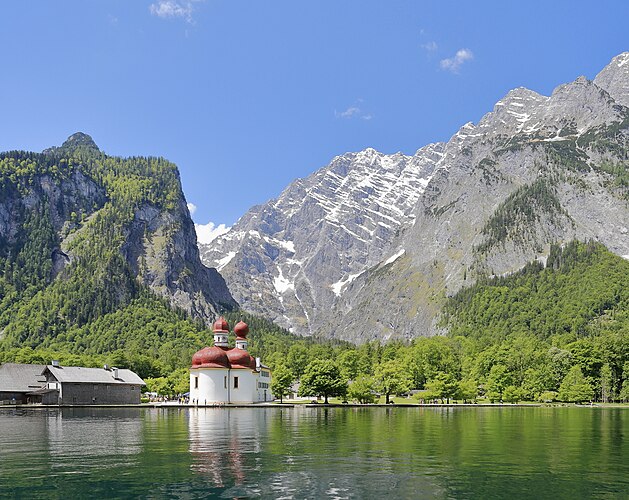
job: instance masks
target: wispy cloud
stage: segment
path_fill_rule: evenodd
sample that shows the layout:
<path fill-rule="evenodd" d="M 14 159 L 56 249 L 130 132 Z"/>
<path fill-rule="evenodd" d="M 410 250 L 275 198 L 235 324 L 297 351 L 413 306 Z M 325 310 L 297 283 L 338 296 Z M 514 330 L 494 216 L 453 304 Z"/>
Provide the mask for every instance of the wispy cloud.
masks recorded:
<path fill-rule="evenodd" d="M 208 244 L 215 239 L 223 234 L 227 233 L 231 229 L 224 224 L 215 225 L 213 222 L 209 222 L 206 224 L 195 224 L 197 239 L 199 243 Z"/>
<path fill-rule="evenodd" d="M 194 4 L 203 0 L 159 0 L 149 6 L 149 10 L 151 14 L 163 19 L 181 18 L 190 23 L 193 23 Z"/>
<path fill-rule="evenodd" d="M 422 46 L 421 47 L 421 48 L 430 53 L 435 52 L 438 50 L 438 45 L 435 41 L 431 41 L 420 45 Z"/>
<path fill-rule="evenodd" d="M 362 109 L 360 105 L 363 101 L 360 98 L 355 105 L 350 106 L 343 111 L 339 111 L 335 110 L 334 114 L 336 118 L 345 119 L 359 119 L 367 121 L 371 120 L 374 116 Z"/>
<path fill-rule="evenodd" d="M 194 215 L 197 209 L 197 206 L 194 204 L 189 202 L 188 204 L 187 202 L 187 206 L 190 213 L 190 215 Z"/>
<path fill-rule="evenodd" d="M 461 48 L 463 49 L 459 49 L 453 57 L 444 59 L 440 61 L 440 65 L 441 69 L 449 71 L 453 73 L 458 73 L 459 69 L 466 61 L 470 61 L 474 59 L 474 56 L 471 50 L 466 48 Z"/>

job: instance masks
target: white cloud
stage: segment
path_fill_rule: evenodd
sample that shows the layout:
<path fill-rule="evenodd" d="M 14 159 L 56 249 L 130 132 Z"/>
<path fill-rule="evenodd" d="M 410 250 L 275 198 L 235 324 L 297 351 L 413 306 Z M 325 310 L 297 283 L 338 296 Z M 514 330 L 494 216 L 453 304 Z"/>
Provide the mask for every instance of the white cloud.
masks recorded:
<path fill-rule="evenodd" d="M 420 45 L 426 52 L 433 52 L 437 51 L 438 47 L 438 45 L 435 41 L 431 41 Z"/>
<path fill-rule="evenodd" d="M 208 244 L 215 239 L 223 234 L 227 233 L 231 227 L 228 227 L 224 224 L 219 224 L 217 227 L 212 221 L 204 225 L 200 224 L 195 224 L 197 239 L 199 243 Z"/>
<path fill-rule="evenodd" d="M 360 108 L 359 108 L 355 106 L 351 106 L 344 111 L 340 112 L 335 111 L 335 115 L 336 117 L 345 118 L 351 118 L 360 114 L 361 112 Z"/>
<path fill-rule="evenodd" d="M 193 4 L 203 0 L 158 0 L 149 6 L 149 10 L 151 14 L 163 19 L 176 18 L 184 18 L 187 22 L 192 23 L 193 19 L 192 15 L 194 10 Z"/>
<path fill-rule="evenodd" d="M 470 49 L 463 48 L 457 51 L 454 57 L 444 59 L 440 61 L 440 67 L 445 70 L 449 71 L 453 73 L 458 73 L 460 67 L 464 63 L 473 59 L 474 55 Z"/>
<path fill-rule="evenodd" d="M 195 204 L 191 203 L 187 203 L 187 206 L 190 213 L 190 215 L 194 215 L 197 209 L 197 207 Z"/>
<path fill-rule="evenodd" d="M 371 114 L 366 112 L 357 105 L 352 105 L 345 110 L 340 112 L 335 110 L 334 114 L 336 118 L 349 119 L 355 118 L 365 120 L 367 121 L 372 119 L 373 117 Z M 360 103 L 363 101 L 359 98 L 358 102 Z"/>

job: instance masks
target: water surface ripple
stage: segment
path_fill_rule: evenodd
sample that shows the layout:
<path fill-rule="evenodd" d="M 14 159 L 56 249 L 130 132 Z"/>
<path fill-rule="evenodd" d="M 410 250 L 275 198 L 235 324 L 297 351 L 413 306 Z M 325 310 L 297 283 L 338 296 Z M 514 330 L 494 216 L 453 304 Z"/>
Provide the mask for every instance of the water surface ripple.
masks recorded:
<path fill-rule="evenodd" d="M 395 408 L 85 409 L 0 410 L 0 497 L 13 498 L 316 498 L 385 498 L 391 495 L 401 498 L 629 498 L 629 410 L 592 408 L 414 408 Z"/>

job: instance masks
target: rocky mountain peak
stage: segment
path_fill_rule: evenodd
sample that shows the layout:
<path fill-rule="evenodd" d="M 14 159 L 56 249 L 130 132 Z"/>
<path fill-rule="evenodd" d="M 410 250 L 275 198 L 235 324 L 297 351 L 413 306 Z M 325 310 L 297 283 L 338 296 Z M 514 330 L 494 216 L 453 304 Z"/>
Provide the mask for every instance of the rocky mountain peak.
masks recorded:
<path fill-rule="evenodd" d="M 90 135 L 82 132 L 76 132 L 67 138 L 60 147 L 55 146 L 45 149 L 42 153 L 49 154 L 59 152 L 72 152 L 79 148 L 86 149 L 95 152 L 100 152 L 100 149 Z"/>
<path fill-rule="evenodd" d="M 534 103 L 545 102 L 548 98 L 532 90 L 525 87 L 517 87 L 517 88 L 510 90 L 495 106 L 511 106 L 527 102 Z"/>
<path fill-rule="evenodd" d="M 324 312 L 346 288 L 361 270 L 380 261 L 383 254 L 400 231 L 412 223 L 416 204 L 443 155 L 444 143 L 426 145 L 411 156 L 401 153 L 385 154 L 372 148 L 337 156 L 327 165 L 306 178 L 295 181 L 282 192 L 278 199 L 250 210 L 226 233 L 209 244 L 200 246 L 203 261 L 219 270 L 229 281 L 229 286 L 242 306 L 272 319 L 282 325 L 301 333 L 309 333 L 323 320 Z"/>
<path fill-rule="evenodd" d="M 613 58 L 611 62 L 594 78 L 594 83 L 601 88 L 607 91 L 617 103 L 629 107 L 629 52 L 625 52 Z"/>
<path fill-rule="evenodd" d="M 95 150 L 99 151 L 98 147 L 90 135 L 86 134 L 82 132 L 77 132 L 68 137 L 68 139 L 62 144 L 61 148 L 66 149 L 75 149 L 78 147 L 84 147 Z"/>

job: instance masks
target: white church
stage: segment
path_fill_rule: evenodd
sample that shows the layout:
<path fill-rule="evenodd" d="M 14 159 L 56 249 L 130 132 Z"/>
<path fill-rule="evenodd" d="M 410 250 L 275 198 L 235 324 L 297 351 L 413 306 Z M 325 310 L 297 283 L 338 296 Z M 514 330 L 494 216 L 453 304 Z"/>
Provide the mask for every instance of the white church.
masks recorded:
<path fill-rule="evenodd" d="M 241 321 L 234 328 L 236 339 L 234 348 L 230 348 L 228 340 L 229 326 L 226 320 L 222 316 L 213 325 L 214 346 L 204 348 L 194 354 L 192 358 L 192 365 L 190 369 L 190 400 L 192 404 L 202 405 L 225 404 L 243 404 L 270 401 L 274 399 L 270 389 L 271 379 L 271 373 L 267 366 L 262 365 L 259 358 L 253 358 L 247 351 L 248 342 L 246 337 L 249 331 L 247 324 Z"/>

